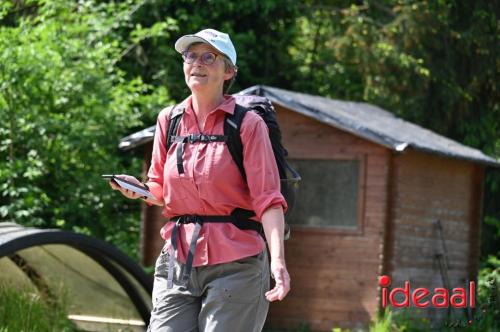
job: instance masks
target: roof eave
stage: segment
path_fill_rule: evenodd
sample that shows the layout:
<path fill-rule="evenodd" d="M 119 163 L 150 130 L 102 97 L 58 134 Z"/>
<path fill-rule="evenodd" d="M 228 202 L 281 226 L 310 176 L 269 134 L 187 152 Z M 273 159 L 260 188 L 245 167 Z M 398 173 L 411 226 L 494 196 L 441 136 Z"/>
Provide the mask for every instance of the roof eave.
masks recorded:
<path fill-rule="evenodd" d="M 336 119 L 329 117 L 321 113 L 322 117 L 318 117 L 319 112 L 308 108 L 307 106 L 292 100 L 289 102 L 298 106 L 292 110 L 306 116 L 311 117 L 320 122 L 362 138 L 374 143 L 381 145 L 398 153 L 404 153 L 410 148 L 416 150 L 446 157 L 478 163 L 486 166 L 500 168 L 500 160 L 496 160 L 485 155 L 484 158 L 473 158 L 461 155 L 446 153 L 439 150 L 429 148 L 403 141 L 399 141 L 367 129 L 363 132 L 347 126 L 349 125 L 337 123 Z M 256 85 L 239 92 L 242 94 L 250 93 L 256 91 L 260 96 L 265 96 L 274 103 L 286 108 L 290 108 L 290 106 L 283 102 L 263 85 Z"/>
<path fill-rule="evenodd" d="M 408 145 L 408 143 L 394 140 L 367 129 L 366 132 L 361 132 L 345 124 L 341 124 L 338 120 L 317 111 L 295 101 L 288 101 L 296 106 L 293 111 L 314 119 L 329 126 L 334 127 L 337 129 L 344 131 L 390 149 L 397 151 L 398 147 Z M 244 90 L 241 92 L 251 92 L 254 90 L 260 90 L 261 95 L 265 96 L 273 102 L 281 106 L 289 109 L 290 105 L 283 102 L 269 90 L 263 90 L 264 86 L 255 86 Z"/>
<path fill-rule="evenodd" d="M 481 164 L 488 167 L 500 168 L 500 161 L 497 161 L 492 158 L 485 156 L 484 159 L 480 158 L 473 158 L 455 154 L 445 153 L 439 150 L 432 149 L 425 147 L 414 145 L 408 145 L 408 147 L 404 150 L 408 150 L 410 148 L 414 150 L 428 153 L 458 160 L 461 160 Z"/>
<path fill-rule="evenodd" d="M 284 100 L 277 96 L 264 85 L 255 85 L 241 91 L 236 94 L 239 95 L 254 94 L 266 97 L 276 104 L 289 109 L 293 108 L 293 111 L 340 130 L 362 138 L 366 140 L 385 147 L 397 153 L 404 153 L 410 148 L 416 150 L 455 159 L 468 161 L 481 164 L 490 167 L 500 168 L 500 160 L 496 160 L 485 155 L 481 158 L 473 158 L 462 155 L 447 153 L 439 150 L 413 144 L 404 141 L 400 141 L 364 127 L 365 128 L 353 128 L 353 126 L 329 115 L 309 107 L 295 100 Z M 119 149 L 123 151 L 127 151 L 143 145 L 152 141 L 154 136 L 155 126 L 151 126 L 121 139 L 119 145 Z"/>
<path fill-rule="evenodd" d="M 128 151 L 135 148 L 143 145 L 152 141 L 154 137 L 156 126 L 151 126 L 138 132 L 136 132 L 121 139 L 118 148 L 123 151 Z"/>

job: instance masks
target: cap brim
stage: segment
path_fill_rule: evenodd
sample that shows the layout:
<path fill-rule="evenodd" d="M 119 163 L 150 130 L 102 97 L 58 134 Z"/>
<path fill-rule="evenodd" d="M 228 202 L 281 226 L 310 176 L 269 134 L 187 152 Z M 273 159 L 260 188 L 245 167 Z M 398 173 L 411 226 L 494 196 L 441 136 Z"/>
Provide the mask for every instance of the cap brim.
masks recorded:
<path fill-rule="evenodd" d="M 220 50 L 206 40 L 198 36 L 192 35 L 185 35 L 177 40 L 175 44 L 175 50 L 180 53 L 184 52 L 191 44 L 195 43 L 199 43 L 199 42 L 208 44 L 216 49 L 220 52 Z"/>

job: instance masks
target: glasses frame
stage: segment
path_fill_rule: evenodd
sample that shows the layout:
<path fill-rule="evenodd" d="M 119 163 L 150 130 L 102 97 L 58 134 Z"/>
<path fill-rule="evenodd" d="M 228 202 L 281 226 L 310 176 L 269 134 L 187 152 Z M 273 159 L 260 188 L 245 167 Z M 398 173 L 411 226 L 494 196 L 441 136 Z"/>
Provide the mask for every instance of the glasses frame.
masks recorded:
<path fill-rule="evenodd" d="M 183 51 L 182 54 L 183 61 L 188 64 L 192 64 L 194 63 L 200 58 L 202 63 L 205 65 L 212 65 L 216 60 L 219 55 L 218 53 L 208 51 L 201 54 L 191 51 Z M 214 56 L 213 61 L 209 63 L 206 62 L 203 57 L 207 54 L 213 54 Z M 188 57 L 187 56 L 188 53 L 191 53 L 196 55 L 196 57 L 190 62 L 187 61 Z"/>

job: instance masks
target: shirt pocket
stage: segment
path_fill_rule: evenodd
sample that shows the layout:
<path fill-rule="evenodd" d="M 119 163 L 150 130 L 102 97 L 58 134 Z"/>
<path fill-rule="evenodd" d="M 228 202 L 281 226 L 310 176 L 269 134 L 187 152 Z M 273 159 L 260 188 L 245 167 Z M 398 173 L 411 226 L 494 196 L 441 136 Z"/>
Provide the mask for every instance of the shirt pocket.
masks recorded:
<path fill-rule="evenodd" d="M 220 204 L 230 204 L 237 197 L 241 195 L 242 185 L 238 180 L 241 176 L 225 143 L 223 142 L 215 142 L 207 144 L 206 155 L 206 160 L 203 169 L 203 173 L 202 180 L 199 184 L 199 192 L 201 198 L 208 202 Z"/>

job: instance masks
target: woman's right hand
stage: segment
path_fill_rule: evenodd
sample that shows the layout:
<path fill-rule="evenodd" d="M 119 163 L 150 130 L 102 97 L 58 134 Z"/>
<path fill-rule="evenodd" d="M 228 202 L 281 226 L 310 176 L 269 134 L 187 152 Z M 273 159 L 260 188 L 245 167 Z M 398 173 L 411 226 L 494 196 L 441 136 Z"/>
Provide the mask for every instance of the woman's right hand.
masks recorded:
<path fill-rule="evenodd" d="M 126 197 L 132 199 L 136 199 L 140 197 L 141 197 L 141 195 L 124 188 L 123 188 L 117 184 L 117 183 L 110 179 L 109 183 L 112 189 L 120 192 Z M 128 175 L 121 174 L 119 175 L 114 175 L 117 177 L 136 184 L 142 186 L 144 185 L 139 181 L 139 180 L 132 176 Z"/>
<path fill-rule="evenodd" d="M 287 295 L 290 290 L 290 277 L 286 267 L 285 260 L 283 259 L 271 259 L 270 270 L 272 276 L 275 281 L 275 285 L 274 288 L 265 293 L 266 299 L 271 302 L 278 300 L 280 301 Z"/>

